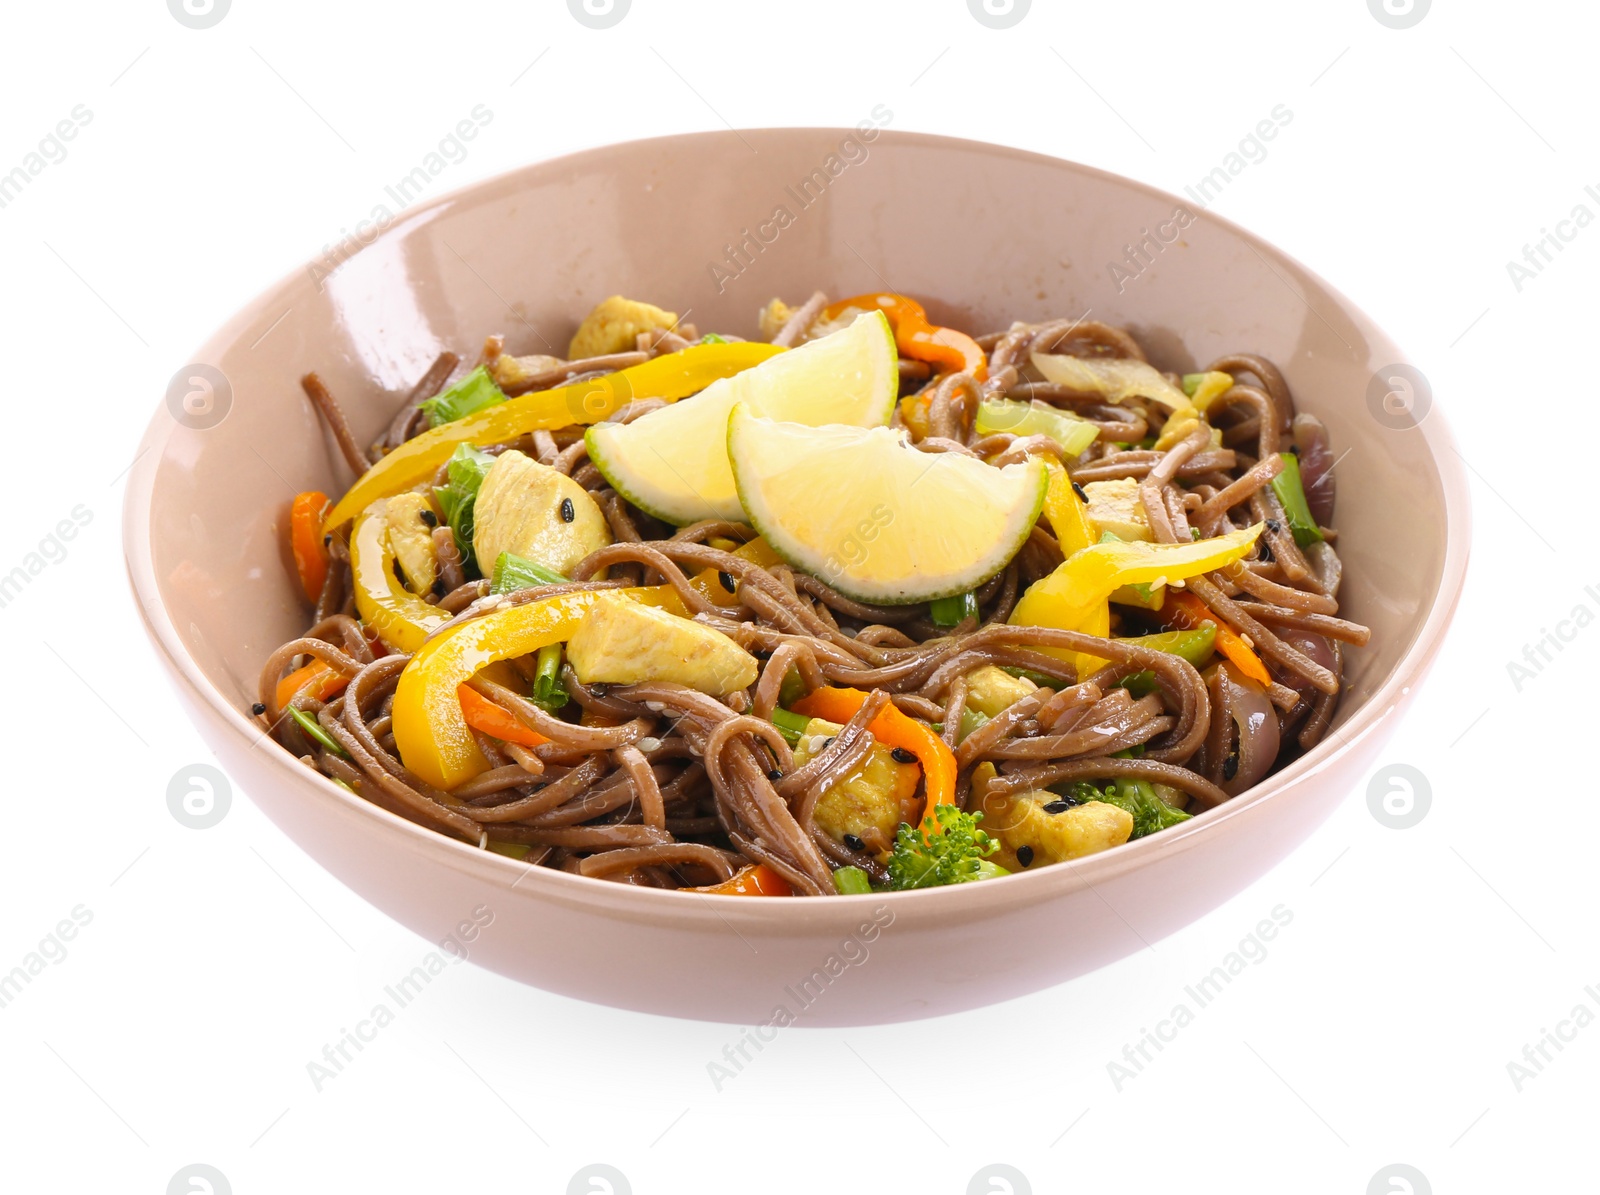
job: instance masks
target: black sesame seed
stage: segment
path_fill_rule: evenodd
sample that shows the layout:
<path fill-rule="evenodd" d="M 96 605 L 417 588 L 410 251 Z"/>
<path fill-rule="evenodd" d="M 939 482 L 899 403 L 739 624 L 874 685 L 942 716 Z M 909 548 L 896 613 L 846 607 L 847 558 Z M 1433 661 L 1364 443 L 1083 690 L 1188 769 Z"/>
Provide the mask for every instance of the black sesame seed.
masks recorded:
<path fill-rule="evenodd" d="M 864 841 L 859 837 L 853 834 L 845 834 L 843 837 L 843 842 L 850 850 L 859 852 L 865 849 Z"/>
<path fill-rule="evenodd" d="M 437 579 L 433 584 L 432 589 L 432 593 L 437 597 L 443 597 L 447 591 L 446 583 L 441 579 Z"/>
<path fill-rule="evenodd" d="M 1231 780 L 1236 776 L 1239 766 L 1240 760 L 1237 752 L 1233 752 L 1228 755 L 1224 762 L 1223 769 L 1223 775 L 1226 780 Z"/>
<path fill-rule="evenodd" d="M 736 587 L 735 580 L 731 573 L 724 571 L 720 571 L 718 575 L 720 584 L 730 595 L 736 591 Z"/>
<path fill-rule="evenodd" d="M 438 526 L 438 519 L 431 509 L 425 508 L 419 511 L 419 516 L 422 522 L 427 526 L 431 528 Z"/>
<path fill-rule="evenodd" d="M 891 755 L 894 761 L 903 764 L 909 764 L 915 762 L 917 757 L 914 753 L 903 747 L 896 747 L 891 750 Z"/>
<path fill-rule="evenodd" d="M 331 533 L 329 534 L 325 534 L 323 538 L 323 545 L 326 547 L 331 545 L 332 537 Z"/>
<path fill-rule="evenodd" d="M 784 774 L 781 769 L 774 768 L 767 773 L 767 778 L 771 781 L 776 782 L 781 780 Z"/>
<path fill-rule="evenodd" d="M 1035 855 L 1034 848 L 1029 845 L 1023 845 L 1016 850 L 1016 856 L 1020 865 L 1025 868 L 1031 865 Z"/>
<path fill-rule="evenodd" d="M 1074 481 L 1071 484 L 1074 492 L 1079 499 L 1087 505 L 1089 500 L 1085 490 L 1078 482 Z"/>
<path fill-rule="evenodd" d="M 1062 813 L 1073 807 L 1073 804 L 1065 800 L 1054 800 L 1043 805 L 1043 811 L 1050 814 L 1057 814 Z"/>
<path fill-rule="evenodd" d="M 825 740 L 821 746 L 821 750 L 825 750 L 832 745 L 835 741 L 836 736 L 830 736 Z"/>
<path fill-rule="evenodd" d="M 263 703 L 257 702 L 252 704 L 251 711 L 253 715 L 259 716 L 265 713 L 266 707 Z"/>
<path fill-rule="evenodd" d="M 1281 531 L 1281 523 L 1276 518 L 1266 520 L 1266 528 L 1273 533 L 1277 533 Z"/>
<path fill-rule="evenodd" d="M 563 498 L 560 508 L 560 512 L 562 520 L 567 523 L 572 523 L 576 518 L 575 506 L 570 498 Z"/>

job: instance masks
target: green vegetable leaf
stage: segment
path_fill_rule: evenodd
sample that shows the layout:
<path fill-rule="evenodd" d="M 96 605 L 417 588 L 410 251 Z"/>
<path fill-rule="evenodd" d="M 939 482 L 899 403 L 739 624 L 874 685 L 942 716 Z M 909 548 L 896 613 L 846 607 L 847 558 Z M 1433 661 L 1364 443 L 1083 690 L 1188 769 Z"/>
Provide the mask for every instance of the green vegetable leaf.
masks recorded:
<path fill-rule="evenodd" d="M 1279 453 L 1285 467 L 1269 484 L 1284 509 L 1295 543 L 1302 548 L 1323 540 L 1322 531 L 1311 514 L 1305 495 L 1297 456 L 1291 453 Z"/>
<path fill-rule="evenodd" d="M 492 569 L 491 594 L 502 594 L 539 586 L 566 583 L 569 578 L 530 560 L 510 552 L 502 552 L 495 561 Z"/>
<path fill-rule="evenodd" d="M 559 711 L 569 702 L 570 696 L 561 683 L 560 672 L 563 651 L 562 644 L 554 643 L 540 648 L 538 653 L 532 702 L 551 713 Z"/>
<path fill-rule="evenodd" d="M 485 475 L 496 459 L 468 444 L 459 444 L 447 464 L 448 485 L 434 489 L 434 494 L 454 535 L 458 550 L 468 571 L 474 571 L 475 560 L 472 549 L 475 499 Z"/>
<path fill-rule="evenodd" d="M 724 344 L 729 343 L 725 337 L 714 333 L 707 333 L 701 337 L 701 344 Z"/>
<path fill-rule="evenodd" d="M 933 814 L 944 831 L 930 836 L 926 831 L 927 817 L 923 827 L 900 826 L 888 866 L 890 890 L 908 890 L 991 878 L 1006 871 L 986 860 L 1000 845 L 977 826 L 983 813 L 966 813 L 952 805 L 939 805 Z"/>
<path fill-rule="evenodd" d="M 978 616 L 979 608 L 975 593 L 969 591 L 963 594 L 934 600 L 930 604 L 930 616 L 935 625 L 941 627 L 954 627 L 967 618 L 974 618 Z"/>
<path fill-rule="evenodd" d="M 344 759 L 350 758 L 346 751 L 321 725 L 317 719 L 299 708 L 291 705 L 286 710 L 303 732 L 332 753 Z"/>
<path fill-rule="evenodd" d="M 435 397 L 425 400 L 420 405 L 432 428 L 457 420 L 483 409 L 506 401 L 506 397 L 489 375 L 484 367 L 479 366 L 455 384 Z"/>
<path fill-rule="evenodd" d="M 867 872 L 856 866 L 844 866 L 833 871 L 833 880 L 837 893 L 844 895 L 871 893 L 870 879 Z"/>
<path fill-rule="evenodd" d="M 774 708 L 770 719 L 783 735 L 791 747 L 798 743 L 810 722 L 809 718 L 782 708 Z"/>

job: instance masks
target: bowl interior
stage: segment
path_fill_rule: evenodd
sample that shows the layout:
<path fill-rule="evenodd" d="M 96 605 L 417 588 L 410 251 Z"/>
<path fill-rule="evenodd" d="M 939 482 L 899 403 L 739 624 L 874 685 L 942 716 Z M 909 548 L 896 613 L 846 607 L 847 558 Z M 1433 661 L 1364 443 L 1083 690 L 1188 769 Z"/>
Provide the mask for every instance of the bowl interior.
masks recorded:
<path fill-rule="evenodd" d="M 1373 373 L 1402 359 L 1399 351 L 1339 294 L 1284 255 L 1229 224 L 1161 193 L 1087 168 L 989 145 L 883 131 L 872 138 L 840 130 L 775 130 L 693 135 L 609 147 L 533 166 L 381 221 L 387 227 L 364 245 L 350 243 L 283 281 L 220 330 L 196 357 L 225 376 L 227 417 L 209 429 L 184 426 L 158 411 L 131 489 L 129 555 L 150 618 L 168 650 L 210 684 L 212 700 L 240 712 L 253 700 L 262 660 L 308 621 L 284 544 L 289 500 L 301 489 L 339 494 L 352 480 L 297 382 L 314 368 L 342 403 L 362 443 L 374 438 L 437 353 L 447 348 L 472 361 L 486 333 L 504 333 L 509 351 L 562 353 L 577 322 L 595 301 L 618 292 L 675 310 L 703 330 L 756 336 L 756 312 L 773 295 L 796 303 L 820 287 L 833 297 L 892 288 L 924 299 L 932 317 L 979 334 L 1019 321 L 1082 315 L 1129 327 L 1159 367 L 1189 371 L 1233 350 L 1261 353 L 1283 369 L 1300 408 L 1325 420 L 1340 458 L 1338 512 L 1346 615 L 1373 627 L 1373 646 L 1351 654 L 1340 725 L 1358 717 L 1421 636 L 1447 575 L 1458 478 L 1440 420 L 1398 430 L 1377 419 L 1366 399 Z"/>

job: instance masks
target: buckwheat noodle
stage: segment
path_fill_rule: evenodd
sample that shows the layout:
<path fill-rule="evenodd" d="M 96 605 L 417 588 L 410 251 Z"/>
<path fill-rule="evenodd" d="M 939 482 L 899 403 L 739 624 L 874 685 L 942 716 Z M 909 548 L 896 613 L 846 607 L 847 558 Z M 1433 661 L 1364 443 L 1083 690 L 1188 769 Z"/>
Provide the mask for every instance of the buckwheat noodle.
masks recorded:
<path fill-rule="evenodd" d="M 450 619 L 435 636 L 496 610 L 564 593 L 639 584 L 671 584 L 692 617 L 732 638 L 763 661 L 755 684 L 723 701 L 674 683 L 584 686 L 567 666 L 561 677 L 572 702 L 557 716 L 484 676 L 471 682 L 476 692 L 549 741 L 531 748 L 476 735 L 492 768 L 448 794 L 424 783 L 398 756 L 389 718 L 405 656 L 375 645 L 356 618 L 346 533 L 330 538 L 328 571 L 308 630 L 267 656 L 255 712 L 274 740 L 313 769 L 400 816 L 472 844 L 527 846 L 529 864 L 642 887 L 714 885 L 750 863 L 764 863 L 804 895 L 832 894 L 832 869 L 851 864 L 882 880 L 881 843 L 838 842 L 815 823 L 817 798 L 859 766 L 875 742 L 867 727 L 885 705 L 941 729 L 956 753 L 958 798 L 974 808 L 973 772 L 993 764 L 987 794 L 1014 794 L 1072 781 L 1146 780 L 1194 814 L 1219 805 L 1320 741 L 1335 715 L 1347 652 L 1368 642 L 1368 629 L 1338 617 L 1341 569 L 1332 531 L 1309 551 L 1298 548 L 1270 484 L 1284 466 L 1277 453 L 1304 445 L 1305 487 L 1322 522 L 1332 517 L 1326 431 L 1311 416 L 1297 416 L 1288 383 L 1275 365 L 1253 354 L 1229 354 L 1209 366 L 1236 379 L 1206 410 L 1221 446 L 1202 428 L 1161 451 L 1137 446 L 1164 423 L 1165 410 L 1139 397 L 1114 403 L 1040 379 L 1029 364 L 1031 352 L 1146 360 L 1130 332 L 1095 321 L 1063 319 L 1012 326 L 974 339 L 987 354 L 987 381 L 903 360 L 902 393 L 929 396 L 922 451 L 959 453 L 1002 464 L 1060 450 L 1046 436 L 978 435 L 973 415 L 984 398 L 1049 402 L 1098 425 L 1097 440 L 1067 467 L 1074 482 L 1133 479 L 1157 542 L 1184 542 L 1264 521 L 1267 529 L 1246 559 L 1188 582 L 1186 588 L 1270 667 L 1272 686 L 1251 690 L 1221 666 L 1202 673 L 1177 655 L 1114 639 L 1006 623 L 1022 591 L 1060 564 L 1063 552 L 1045 520 L 1003 572 L 977 591 L 978 616 L 950 629 L 934 625 L 928 607 L 864 604 L 783 565 L 763 567 L 716 544 L 751 540 L 751 527 L 718 520 L 673 529 L 627 503 L 588 461 L 581 428 L 544 431 L 483 449 L 494 454 L 513 447 L 573 478 L 595 497 L 616 542 L 583 559 L 567 582 L 492 596 L 486 580 L 467 580 L 449 528 L 431 534 L 440 584 L 426 599 Z M 837 684 L 869 693 L 858 713 L 803 767 L 769 718 L 790 676 L 806 691 Z M 368 453 L 361 449 L 334 396 L 314 373 L 303 384 L 353 471 L 426 430 L 420 402 L 443 389 L 459 360 L 441 353 Z M 687 326 L 639 335 L 637 350 L 572 361 L 542 357 L 505 387 L 508 394 L 530 393 L 619 370 L 699 341 Z M 986 664 L 1027 670 L 1041 685 L 957 743 L 969 673 Z M 283 677 L 314 659 L 349 680 L 341 695 L 323 703 L 308 686 L 286 700 L 316 722 L 327 742 L 307 733 L 277 701 Z M 773 342 L 803 344 L 827 302 L 820 292 L 787 315 Z M 712 604 L 689 581 L 710 568 L 739 593 L 738 606 Z M 1088 652 L 1108 662 L 1082 681 L 1057 648 Z M 1160 627 L 1128 609 L 1121 635 Z M 662 405 L 645 399 L 612 416 L 626 422 Z M 1137 673 L 1154 679 L 1144 697 L 1118 685 Z"/>

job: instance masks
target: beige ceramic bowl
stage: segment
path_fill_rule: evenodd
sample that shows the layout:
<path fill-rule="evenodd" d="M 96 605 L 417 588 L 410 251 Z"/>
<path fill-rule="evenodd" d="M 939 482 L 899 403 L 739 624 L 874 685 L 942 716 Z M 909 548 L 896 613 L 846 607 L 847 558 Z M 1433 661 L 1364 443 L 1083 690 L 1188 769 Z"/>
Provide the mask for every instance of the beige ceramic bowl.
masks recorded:
<path fill-rule="evenodd" d="M 841 129 L 692 134 L 603 148 L 528 167 L 403 213 L 376 237 L 287 277 L 229 320 L 195 355 L 226 378 L 212 406 L 175 419 L 170 399 L 151 423 L 126 493 L 125 540 L 130 579 L 154 645 L 199 729 L 237 784 L 316 860 L 378 907 L 435 942 L 492 910 L 493 921 L 468 947 L 473 961 L 528 983 L 585 1000 L 675 1016 L 753 1023 L 798 1016 L 818 1025 L 887 1022 L 967 1009 L 1071 979 L 1174 932 L 1265 874 L 1356 788 L 1439 647 L 1464 577 L 1469 541 L 1468 489 L 1437 410 L 1416 426 L 1383 398 L 1401 351 L 1343 296 L 1274 247 L 1203 211 L 1174 217 L 1178 199 L 1079 165 L 986 144 L 883 131 L 870 142 Z M 1282 366 L 1301 408 L 1323 418 L 1343 459 L 1338 468 L 1344 612 L 1374 629 L 1372 647 L 1355 653 L 1335 731 L 1316 750 L 1237 800 L 1168 832 L 1080 861 L 987 883 L 889 896 L 773 901 L 653 891 L 530 868 L 421 829 L 314 775 L 267 741 L 247 714 L 263 657 L 307 622 L 283 545 L 288 499 L 298 489 L 341 492 L 351 480 L 297 385 L 301 372 L 315 367 L 344 403 L 364 443 L 441 349 L 472 358 L 486 333 L 503 332 L 515 352 L 557 351 L 595 301 L 621 291 L 685 313 L 699 328 L 755 336 L 755 312 L 773 294 L 797 301 L 819 287 L 836 296 L 889 288 L 925 298 L 933 318 L 979 332 L 1020 320 L 1086 315 L 1131 328 L 1160 367 L 1190 370 L 1229 350 L 1259 351 Z M 1145 266 L 1125 250 L 1145 237 Z"/>

